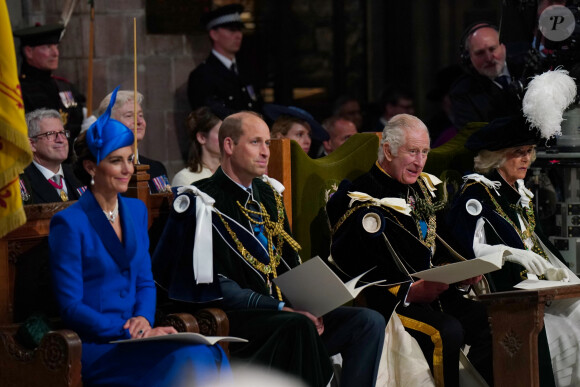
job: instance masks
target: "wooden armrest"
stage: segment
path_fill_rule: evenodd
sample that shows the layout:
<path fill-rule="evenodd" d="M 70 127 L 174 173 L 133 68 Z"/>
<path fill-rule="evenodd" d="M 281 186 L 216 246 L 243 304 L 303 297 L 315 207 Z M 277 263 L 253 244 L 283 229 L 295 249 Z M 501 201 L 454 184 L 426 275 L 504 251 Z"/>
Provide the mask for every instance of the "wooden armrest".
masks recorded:
<path fill-rule="evenodd" d="M 175 328 L 179 332 L 200 333 L 199 325 L 196 318 L 192 315 L 188 313 L 176 313 L 167 315 L 164 319 L 159 325 L 166 326 L 171 326 Z"/>
<path fill-rule="evenodd" d="M 200 333 L 209 336 L 225 336 L 229 335 L 229 321 L 226 314 L 223 310 L 216 308 L 207 308 L 196 311 L 194 314 L 197 319 L 199 325 Z"/>
<path fill-rule="evenodd" d="M 211 336 L 229 336 L 229 320 L 225 312 L 218 308 L 205 308 L 194 312 L 199 325 L 200 333 Z M 230 357 L 229 346 L 228 342 L 221 341 L 219 344 L 223 349 L 227 356 Z"/>
<path fill-rule="evenodd" d="M 24 347 L 15 340 L 13 330 L 1 328 L 0 336 L 0 385 L 5 386 L 82 386 L 81 373 L 81 359 L 82 347 L 81 340 L 75 332 L 68 330 L 51 331 L 43 338 L 38 348 L 31 350 Z"/>

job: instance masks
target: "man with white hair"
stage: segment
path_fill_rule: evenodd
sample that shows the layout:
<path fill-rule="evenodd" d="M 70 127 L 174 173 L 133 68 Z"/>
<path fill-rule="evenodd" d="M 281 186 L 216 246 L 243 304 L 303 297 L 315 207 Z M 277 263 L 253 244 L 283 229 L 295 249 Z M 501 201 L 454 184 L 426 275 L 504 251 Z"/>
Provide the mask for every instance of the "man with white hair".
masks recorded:
<path fill-rule="evenodd" d="M 460 129 L 470 122 L 489 122 L 497 118 L 517 114 L 521 109 L 521 100 L 517 86 L 523 69 L 523 65 L 516 65 L 516 60 L 507 60 L 507 50 L 505 45 L 500 42 L 500 33 L 495 25 L 483 22 L 478 22 L 469 27 L 465 32 L 462 38 L 460 51 L 461 59 L 467 72 L 453 86 L 450 93 L 450 98 L 452 102 L 452 117 L 454 125 Z"/>
<path fill-rule="evenodd" d="M 366 281 L 386 280 L 386 285 L 372 286 L 364 290 L 367 306 L 381 312 L 387 319 L 395 310 L 406 329 L 418 342 L 433 373 L 436 385 L 458 386 L 459 350 L 465 344 L 470 344 L 469 359 L 488 382 L 492 383 L 491 339 L 485 306 L 462 297 L 458 287 L 478 282 L 480 277 L 467 280 L 457 286 L 413 279 L 413 273 L 457 260 L 438 238 L 435 212 L 442 208 L 444 203 L 436 201 L 434 192 L 440 180 L 423 172 L 430 148 L 429 132 L 422 121 L 408 114 L 399 114 L 390 119 L 383 132 L 377 163 L 368 172 L 352 182 L 346 180 L 341 183 L 338 190 L 329 200 L 327 208 L 332 234 L 331 257 L 340 270 L 353 278 L 369 270 Z"/>
<path fill-rule="evenodd" d="M 24 204 L 35 204 L 65 201 L 78 199 L 84 191 L 81 184 L 76 178 L 70 165 L 63 163 L 67 158 L 69 148 L 68 143 L 69 131 L 64 129 L 60 114 L 57 110 L 37 109 L 27 114 L 26 119 L 30 144 L 33 154 L 33 161 L 20 176 L 20 182 L 21 192 Z"/>

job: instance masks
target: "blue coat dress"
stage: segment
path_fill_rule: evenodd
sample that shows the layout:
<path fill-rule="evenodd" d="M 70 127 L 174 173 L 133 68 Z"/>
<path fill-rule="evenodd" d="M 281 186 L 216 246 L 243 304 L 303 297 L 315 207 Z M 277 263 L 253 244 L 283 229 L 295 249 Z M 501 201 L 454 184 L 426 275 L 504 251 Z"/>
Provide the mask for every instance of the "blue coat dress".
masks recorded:
<path fill-rule="evenodd" d="M 222 371 L 222 377 L 230 374 L 228 360 L 219 346 L 191 345 L 163 342 L 108 344 L 111 340 L 130 339 L 129 331 L 122 327 L 130 317 L 143 316 L 153 327 L 156 301 L 155 285 L 152 278 L 147 229 L 147 213 L 145 205 L 140 201 L 119 196 L 119 213 L 122 227 L 123 243 L 119 240 L 92 193 L 88 190 L 77 203 L 53 216 L 50 226 L 49 241 L 51 254 L 50 267 L 61 316 L 66 326 L 76 331 L 82 341 L 82 376 L 85 385 L 157 386 L 174 384 L 177 377 L 191 377 L 199 386 Z"/>

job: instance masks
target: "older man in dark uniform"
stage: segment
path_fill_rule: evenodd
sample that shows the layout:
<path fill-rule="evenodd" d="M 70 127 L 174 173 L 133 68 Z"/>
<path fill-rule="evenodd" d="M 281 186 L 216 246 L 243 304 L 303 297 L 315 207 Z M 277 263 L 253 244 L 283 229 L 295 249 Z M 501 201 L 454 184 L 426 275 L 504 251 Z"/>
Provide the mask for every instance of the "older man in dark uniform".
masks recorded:
<path fill-rule="evenodd" d="M 70 132 L 69 143 L 69 158 L 72 153 L 72 145 L 75 139 L 80 132 L 83 119 L 83 106 L 85 99 L 78 91 L 73 84 L 63 78 L 53 75 L 58 68 L 59 60 L 59 51 L 58 46 L 63 29 L 63 25 L 45 25 L 21 29 L 13 32 L 14 36 L 20 38 L 22 59 L 20 78 L 22 93 L 26 113 L 41 108 L 59 110 L 65 129 Z"/>
<path fill-rule="evenodd" d="M 244 10 L 240 4 L 232 4 L 217 9 L 204 15 L 202 21 L 208 31 L 212 44 L 212 50 L 208 58 L 191 72 L 188 83 L 188 97 L 192 110 L 202 106 L 224 108 L 228 109 L 231 113 L 243 110 L 261 111 L 262 105 L 262 100 L 259 92 L 250 78 L 250 69 L 237 61 L 236 55 L 240 49 L 243 36 L 242 32 L 243 24 L 240 14 Z"/>
<path fill-rule="evenodd" d="M 367 305 L 389 317 L 395 310 L 406 329 L 418 342 L 432 370 L 437 386 L 458 386 L 459 350 L 465 343 L 470 344 L 469 358 L 487 381 L 492 383 L 491 340 L 485 307 L 473 301 L 463 298 L 456 287 L 441 283 L 413 279 L 413 273 L 457 260 L 439 237 L 435 212 L 443 207 L 435 198 L 435 187 L 440 181 L 436 177 L 422 172 L 431 146 L 426 126 L 417 118 L 407 114 L 399 114 L 390 119 L 383 132 L 378 160 L 371 170 L 353 182 L 343 181 L 328 203 L 327 211 L 332 229 L 331 255 L 334 262 L 341 268 L 341 272 L 353 277 L 373 268 L 367 276 L 368 280 L 386 280 L 388 285 L 365 288 Z M 479 281 L 478 277 L 464 281 L 466 285 Z"/>

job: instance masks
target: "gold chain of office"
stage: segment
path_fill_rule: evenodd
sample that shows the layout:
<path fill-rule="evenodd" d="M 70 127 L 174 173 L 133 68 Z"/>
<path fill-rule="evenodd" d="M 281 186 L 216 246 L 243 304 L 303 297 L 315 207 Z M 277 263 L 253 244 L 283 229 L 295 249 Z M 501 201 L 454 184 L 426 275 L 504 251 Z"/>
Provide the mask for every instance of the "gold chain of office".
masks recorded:
<path fill-rule="evenodd" d="M 266 275 L 268 287 L 272 290 L 270 275 L 274 278 L 277 278 L 277 268 L 280 263 L 284 240 L 293 250 L 298 251 L 301 247 L 284 229 L 284 208 L 281 195 L 269 184 L 274 193 L 278 217 L 277 221 L 272 221 L 270 215 L 266 210 L 263 204 L 259 203 L 260 207 L 260 211 L 255 211 L 247 209 L 238 201 L 236 202 L 242 214 L 253 224 L 264 226 L 264 233 L 268 242 L 268 255 L 270 259 L 269 264 L 262 263 L 249 252 L 238 238 L 222 215 L 218 211 L 217 213 L 229 234 L 235 242 L 237 250 L 242 256 L 253 268 Z M 278 299 L 282 302 L 282 297 L 280 289 L 276 287 Z M 252 214 L 262 218 L 262 222 L 255 219 L 249 214 Z M 274 237 L 276 237 L 276 248 L 274 251 Z"/>

